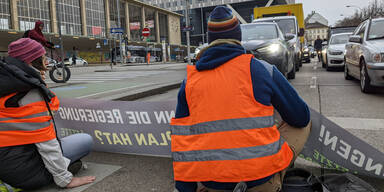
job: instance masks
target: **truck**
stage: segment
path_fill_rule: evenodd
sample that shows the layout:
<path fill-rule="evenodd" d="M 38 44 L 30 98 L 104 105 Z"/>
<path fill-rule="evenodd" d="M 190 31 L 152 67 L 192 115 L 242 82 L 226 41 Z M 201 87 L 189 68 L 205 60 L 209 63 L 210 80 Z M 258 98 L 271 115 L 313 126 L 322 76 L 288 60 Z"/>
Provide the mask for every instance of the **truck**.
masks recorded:
<path fill-rule="evenodd" d="M 289 5 L 283 5 L 266 7 L 262 7 L 254 8 L 254 23 L 259 22 L 273 22 L 277 23 L 284 35 L 294 35 L 294 38 L 288 41 L 290 45 L 294 51 L 295 70 L 298 71 L 302 65 L 302 46 L 304 43 L 304 16 L 303 11 L 302 4 L 291 4 Z"/>
<path fill-rule="evenodd" d="M 300 4 L 295 4 L 281 5 L 266 7 L 258 7 L 254 8 L 254 20 L 258 19 L 270 17 L 292 16 L 295 16 L 297 21 L 298 26 L 298 30 L 297 31 L 300 38 L 301 43 L 304 43 L 304 32 L 305 28 L 304 19 L 303 5 L 299 3 Z"/>

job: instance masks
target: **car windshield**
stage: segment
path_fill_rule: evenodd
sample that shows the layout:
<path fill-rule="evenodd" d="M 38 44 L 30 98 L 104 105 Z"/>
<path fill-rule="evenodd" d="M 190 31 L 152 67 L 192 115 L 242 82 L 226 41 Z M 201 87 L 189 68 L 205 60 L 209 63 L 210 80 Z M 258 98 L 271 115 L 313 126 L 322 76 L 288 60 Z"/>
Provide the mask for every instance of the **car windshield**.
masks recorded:
<path fill-rule="evenodd" d="M 272 24 L 251 24 L 247 25 L 241 25 L 242 33 L 242 39 L 243 41 L 258 40 L 265 40 L 274 39 L 278 38 L 278 34 L 276 26 Z"/>
<path fill-rule="evenodd" d="M 293 19 L 283 19 L 281 20 L 275 20 L 275 21 L 279 26 L 283 33 L 284 34 L 290 33 L 292 34 L 296 34 L 295 20 Z"/>
<path fill-rule="evenodd" d="M 346 44 L 348 42 L 349 38 L 350 35 L 346 34 L 344 35 L 339 35 L 331 37 L 330 43 L 331 45 L 340 44 Z"/>
<path fill-rule="evenodd" d="M 384 38 L 384 29 L 383 31 L 384 25 L 384 20 L 379 20 L 381 21 L 374 21 L 372 22 L 369 30 L 369 34 L 368 39 L 373 39 Z"/>

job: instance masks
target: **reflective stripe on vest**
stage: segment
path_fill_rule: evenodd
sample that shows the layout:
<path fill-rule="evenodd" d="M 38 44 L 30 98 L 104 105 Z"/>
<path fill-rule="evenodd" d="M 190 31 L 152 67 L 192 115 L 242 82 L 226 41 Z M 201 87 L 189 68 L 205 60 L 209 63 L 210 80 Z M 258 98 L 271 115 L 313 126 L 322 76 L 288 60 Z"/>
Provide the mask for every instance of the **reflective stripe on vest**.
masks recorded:
<path fill-rule="evenodd" d="M 187 151 L 183 152 L 173 152 L 172 154 L 173 160 L 177 162 L 198 161 L 207 161 L 230 160 L 240 160 L 257 158 L 261 157 L 270 156 L 275 154 L 281 150 L 281 146 L 284 144 L 284 140 L 282 138 L 277 141 L 273 143 L 267 145 L 250 147 L 242 148 L 222 149 L 214 150 Z"/>
<path fill-rule="evenodd" d="M 171 134 L 174 175 L 175 180 L 191 182 L 202 181 L 233 182 L 257 180 L 274 174 L 288 167 L 292 159 L 293 154 L 288 145 L 281 137 L 279 132 L 274 124 L 273 107 L 261 104 L 254 99 L 250 69 L 252 55 L 243 54 L 212 70 L 197 71 L 195 66 L 187 66 L 187 76 L 185 90 L 190 116 L 171 120 Z M 255 64 L 268 65 L 265 63 L 259 63 Z"/>
<path fill-rule="evenodd" d="M 45 128 L 49 126 L 50 124 L 50 122 L 37 122 L 19 123 L 4 123 L 0 122 L 0 133 L 1 135 L 1 131 L 7 131 L 11 130 L 16 131 L 33 131 Z"/>
<path fill-rule="evenodd" d="M 0 147 L 20 145 L 43 142 L 56 138 L 53 122 L 44 99 L 37 90 L 28 92 L 28 94 L 19 101 L 21 107 L 5 107 L 5 102 L 16 94 L 16 93 L 0 98 Z M 56 96 L 50 100 L 49 105 L 54 112 L 59 108 L 59 101 Z"/>
<path fill-rule="evenodd" d="M 187 125 L 171 126 L 172 134 L 175 135 L 191 135 L 209 133 L 225 131 L 241 130 L 246 129 L 262 128 L 266 128 L 274 126 L 274 116 L 267 116 L 265 117 L 258 117 L 238 119 L 231 119 L 221 120 L 213 122 L 206 122 L 200 123 L 193 125 Z"/>

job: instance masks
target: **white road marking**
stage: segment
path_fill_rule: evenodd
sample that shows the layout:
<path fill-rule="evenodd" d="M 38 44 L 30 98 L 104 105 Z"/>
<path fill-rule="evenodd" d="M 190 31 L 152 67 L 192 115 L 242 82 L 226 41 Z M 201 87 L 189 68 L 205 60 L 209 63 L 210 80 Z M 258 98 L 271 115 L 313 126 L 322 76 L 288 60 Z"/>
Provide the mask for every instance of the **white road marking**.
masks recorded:
<path fill-rule="evenodd" d="M 384 131 L 384 119 L 377 119 L 361 118 L 341 117 L 328 117 L 330 120 L 342 127 L 347 129 L 351 129 L 370 130 L 380 130 Z"/>
<path fill-rule="evenodd" d="M 315 76 L 314 75 L 311 79 L 310 84 L 310 88 L 317 88 L 317 77 Z"/>

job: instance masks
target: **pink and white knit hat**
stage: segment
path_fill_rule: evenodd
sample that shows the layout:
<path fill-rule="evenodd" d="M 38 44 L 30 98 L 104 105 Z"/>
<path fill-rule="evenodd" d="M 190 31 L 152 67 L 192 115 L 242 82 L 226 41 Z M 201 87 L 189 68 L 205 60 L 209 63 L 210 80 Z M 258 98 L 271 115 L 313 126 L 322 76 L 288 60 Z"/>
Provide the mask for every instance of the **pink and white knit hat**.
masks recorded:
<path fill-rule="evenodd" d="M 23 61 L 28 64 L 29 64 L 36 59 L 44 55 L 45 55 L 46 52 L 44 48 L 41 44 L 36 41 L 29 38 L 21 38 L 16 41 L 12 42 L 8 47 L 8 55 L 11 57 L 19 59 Z"/>

